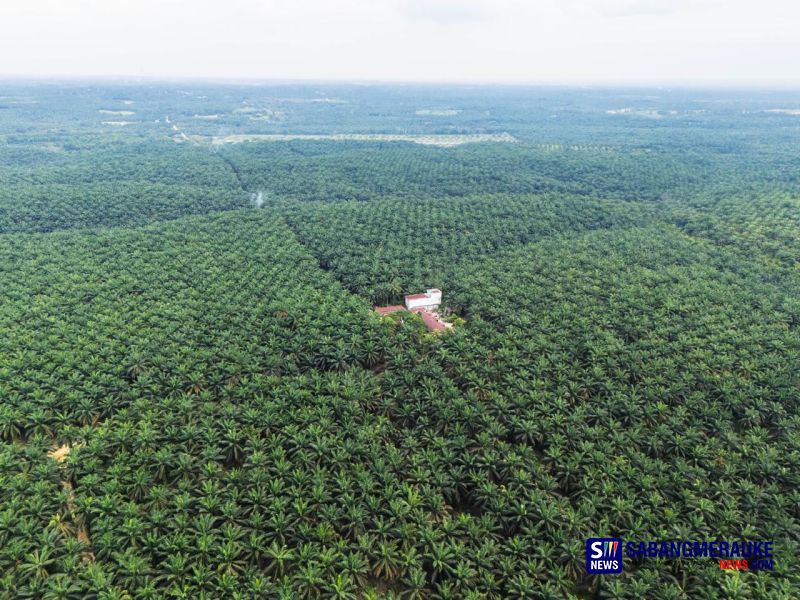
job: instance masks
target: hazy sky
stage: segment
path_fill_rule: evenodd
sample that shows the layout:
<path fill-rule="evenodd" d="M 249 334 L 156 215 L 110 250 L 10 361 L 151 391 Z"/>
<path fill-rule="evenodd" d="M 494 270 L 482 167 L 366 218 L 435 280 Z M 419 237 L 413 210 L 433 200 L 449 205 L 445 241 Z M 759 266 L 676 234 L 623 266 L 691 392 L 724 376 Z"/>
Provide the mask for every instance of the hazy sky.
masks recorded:
<path fill-rule="evenodd" d="M 721 83 L 800 84 L 800 3 L 796 0 L 61 0 L 0 0 L 0 75 L 100 75 L 233 78 L 622 83 Z"/>

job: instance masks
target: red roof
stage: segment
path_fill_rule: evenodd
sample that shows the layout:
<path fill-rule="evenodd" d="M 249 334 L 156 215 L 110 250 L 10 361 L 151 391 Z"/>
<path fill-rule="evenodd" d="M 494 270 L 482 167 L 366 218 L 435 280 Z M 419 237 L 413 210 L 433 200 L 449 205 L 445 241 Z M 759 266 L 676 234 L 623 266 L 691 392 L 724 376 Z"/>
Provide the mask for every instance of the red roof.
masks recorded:
<path fill-rule="evenodd" d="M 392 305 L 393 306 L 375 307 L 374 311 L 381 315 L 385 315 L 400 311 L 406 310 L 404 306 Z"/>
<path fill-rule="evenodd" d="M 430 331 L 438 331 L 442 330 L 446 328 L 445 324 L 437 318 L 437 316 L 430 312 L 424 309 L 417 309 L 413 311 L 421 316 L 425 324 Z"/>
<path fill-rule="evenodd" d="M 431 297 L 426 293 L 419 293 L 421 294 L 408 295 L 404 296 L 406 301 L 410 300 L 427 299 Z"/>

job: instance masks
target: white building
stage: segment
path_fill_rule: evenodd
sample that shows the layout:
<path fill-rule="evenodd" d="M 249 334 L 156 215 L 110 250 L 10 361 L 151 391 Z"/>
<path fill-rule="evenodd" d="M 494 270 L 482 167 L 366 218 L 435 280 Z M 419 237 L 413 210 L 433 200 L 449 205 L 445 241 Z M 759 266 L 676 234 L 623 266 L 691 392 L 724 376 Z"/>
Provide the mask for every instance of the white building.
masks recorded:
<path fill-rule="evenodd" d="M 441 303 L 442 293 L 440 289 L 432 288 L 426 290 L 426 292 L 421 294 L 407 295 L 405 297 L 405 305 L 408 310 L 423 309 L 431 311 L 436 311 L 439 307 Z"/>

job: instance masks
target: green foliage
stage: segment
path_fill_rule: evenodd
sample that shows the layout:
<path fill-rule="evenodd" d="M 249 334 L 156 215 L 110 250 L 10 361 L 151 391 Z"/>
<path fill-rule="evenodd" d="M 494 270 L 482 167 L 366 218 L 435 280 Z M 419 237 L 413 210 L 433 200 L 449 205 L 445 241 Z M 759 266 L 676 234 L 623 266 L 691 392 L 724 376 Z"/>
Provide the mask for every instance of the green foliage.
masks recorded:
<path fill-rule="evenodd" d="M 622 202 L 605 201 L 551 194 L 542 196 L 515 195 L 469 197 L 453 199 L 383 200 L 366 203 L 353 202 L 333 204 L 283 204 L 281 209 L 300 240 L 316 254 L 322 267 L 331 271 L 351 290 L 367 297 L 375 304 L 399 303 L 407 290 L 436 286 L 453 285 L 454 276 L 467 265 L 551 235 L 571 234 L 587 230 L 629 227 L 645 221 L 653 211 L 650 207 Z"/>
<path fill-rule="evenodd" d="M 782 93 L 758 100 L 728 92 L 662 92 L 658 99 L 631 91 L 358 87 L 42 86 L 15 84 L 0 100 L 0 596 L 12 598 L 725 598 L 794 598 L 800 595 L 795 563 L 800 535 L 800 374 L 800 273 L 796 134 L 800 119 L 762 112 L 789 100 Z M 772 539 L 776 545 L 775 573 L 726 573 L 706 559 L 625 561 L 623 576 L 589 577 L 584 570 L 584 539 L 602 534 L 631 539 Z M 521 141 L 437 149 L 409 143 L 295 142 L 209 147 L 194 137 L 248 133 L 505 133 Z M 430 336 L 416 318 L 379 318 L 371 308 L 432 285 L 441 288 L 453 332 Z M 249 194 L 263 190 L 264 206 L 254 207 Z"/>

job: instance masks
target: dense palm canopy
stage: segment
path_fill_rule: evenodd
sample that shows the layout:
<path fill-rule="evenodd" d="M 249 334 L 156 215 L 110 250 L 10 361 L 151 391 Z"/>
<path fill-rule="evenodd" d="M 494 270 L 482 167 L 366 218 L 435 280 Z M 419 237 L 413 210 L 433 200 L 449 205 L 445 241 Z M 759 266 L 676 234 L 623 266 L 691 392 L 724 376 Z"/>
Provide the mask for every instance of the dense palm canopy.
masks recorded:
<path fill-rule="evenodd" d="M 800 244 L 799 155 L 787 138 L 800 124 L 741 97 L 733 109 L 700 109 L 719 99 L 667 98 L 681 111 L 658 118 L 606 114 L 622 100 L 610 92 L 422 90 L 327 89 L 343 102 L 317 102 L 320 91 L 307 88 L 52 88 L 19 86 L 0 105 L 0 596 L 26 598 L 796 598 L 800 593 L 795 564 L 800 536 Z M 622 577 L 586 575 L 584 539 L 606 535 L 631 539 L 769 539 L 776 543 L 775 572 L 727 573 L 710 560 L 626 560 Z M 520 142 L 435 149 L 410 143 L 284 142 L 209 148 L 174 132 L 216 135 L 225 132 L 396 131 L 450 133 L 510 131 Z M 371 308 L 433 285 L 442 289 L 454 331 L 434 336 L 414 317 L 378 318 Z M 413 109 L 420 98 L 429 104 L 465 107 L 439 124 L 418 117 Z M 103 125 L 113 110 L 135 113 L 136 126 Z M 254 207 L 251 194 L 262 190 L 266 201 Z M 199 116 L 221 113 L 223 125 Z"/>

